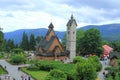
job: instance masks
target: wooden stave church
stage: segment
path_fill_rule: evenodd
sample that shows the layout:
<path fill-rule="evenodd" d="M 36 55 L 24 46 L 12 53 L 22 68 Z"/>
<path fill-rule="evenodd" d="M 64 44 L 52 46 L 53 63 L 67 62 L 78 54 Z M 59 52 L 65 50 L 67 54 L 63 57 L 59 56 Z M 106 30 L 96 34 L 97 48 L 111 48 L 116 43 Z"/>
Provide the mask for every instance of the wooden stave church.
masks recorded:
<path fill-rule="evenodd" d="M 44 60 L 59 60 L 63 61 L 66 60 L 69 54 L 69 51 L 64 50 L 60 41 L 59 40 L 59 39 L 55 33 L 54 28 L 53 30 L 54 27 L 52 23 L 52 21 L 48 27 L 49 28 L 47 33 L 43 40 L 41 41 L 37 47 L 36 57 L 39 59 Z"/>

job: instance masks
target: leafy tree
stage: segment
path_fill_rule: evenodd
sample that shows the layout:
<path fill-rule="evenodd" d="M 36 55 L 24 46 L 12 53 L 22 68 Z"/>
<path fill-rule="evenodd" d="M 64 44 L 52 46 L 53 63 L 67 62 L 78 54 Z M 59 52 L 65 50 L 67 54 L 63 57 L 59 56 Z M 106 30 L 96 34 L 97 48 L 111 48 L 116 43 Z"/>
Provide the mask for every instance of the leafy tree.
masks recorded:
<path fill-rule="evenodd" d="M 102 39 L 100 33 L 98 29 L 90 28 L 92 29 L 87 30 L 84 35 L 84 36 L 79 42 L 80 44 L 78 45 L 81 45 L 81 49 L 80 50 L 83 55 L 88 54 L 94 54 L 98 55 L 102 54 L 103 50 L 102 45 Z"/>
<path fill-rule="evenodd" d="M 76 39 L 76 52 L 79 53 L 81 48 L 80 40 L 84 37 L 85 31 L 83 30 L 77 30 Z"/>
<path fill-rule="evenodd" d="M 113 41 L 115 42 L 111 42 L 110 44 L 113 49 L 114 47 L 114 51 L 120 52 L 120 41 Z"/>
<path fill-rule="evenodd" d="M 29 49 L 31 50 L 35 50 L 35 44 L 36 46 L 35 38 L 33 34 L 30 35 L 30 36 Z"/>
<path fill-rule="evenodd" d="M 29 50 L 29 45 L 28 36 L 24 31 L 21 44 L 21 48 L 24 50 Z"/>
<path fill-rule="evenodd" d="M 86 59 L 84 62 L 81 62 L 76 64 L 75 72 L 74 76 L 75 74 L 75 80 L 95 80 L 97 78 L 97 74 L 95 69 L 93 65 L 94 64 L 89 63 Z"/>
<path fill-rule="evenodd" d="M 63 72 L 59 70 L 55 69 L 53 70 L 51 70 L 49 74 L 47 76 L 45 80 L 67 80 L 67 75 Z"/>
<path fill-rule="evenodd" d="M 3 51 L 4 43 L 4 34 L 1 29 L 0 27 L 0 51 Z"/>

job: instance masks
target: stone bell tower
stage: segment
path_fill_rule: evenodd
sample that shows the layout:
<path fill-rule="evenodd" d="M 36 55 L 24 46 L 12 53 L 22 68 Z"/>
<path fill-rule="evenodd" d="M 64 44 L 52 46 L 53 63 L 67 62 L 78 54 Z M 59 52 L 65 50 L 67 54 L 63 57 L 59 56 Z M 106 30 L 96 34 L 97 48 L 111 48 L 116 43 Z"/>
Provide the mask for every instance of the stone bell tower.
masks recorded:
<path fill-rule="evenodd" d="M 71 17 L 67 24 L 66 38 L 66 50 L 70 51 L 69 57 L 71 62 L 72 60 L 73 62 L 73 58 L 75 58 L 76 54 L 76 29 L 77 25 L 76 21 L 73 16 L 72 14 Z"/>

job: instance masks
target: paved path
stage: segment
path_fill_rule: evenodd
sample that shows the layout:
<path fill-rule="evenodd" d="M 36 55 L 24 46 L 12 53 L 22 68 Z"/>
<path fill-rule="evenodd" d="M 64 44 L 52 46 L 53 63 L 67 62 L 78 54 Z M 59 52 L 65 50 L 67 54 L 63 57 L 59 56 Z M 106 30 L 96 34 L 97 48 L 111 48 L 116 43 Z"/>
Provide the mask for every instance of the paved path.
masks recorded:
<path fill-rule="evenodd" d="M 102 69 L 99 73 L 98 71 L 98 78 L 101 80 L 106 80 L 103 78 L 105 78 L 103 74 L 103 72 L 107 73 L 107 71 L 105 71 L 105 69 L 108 65 L 109 61 L 108 60 L 105 64 L 105 61 L 100 61 L 102 65 Z M 107 64 L 106 65 L 106 63 L 107 63 Z"/>
<path fill-rule="evenodd" d="M 28 75 L 22 72 L 23 71 L 18 71 L 18 67 L 21 66 L 29 66 L 27 65 L 18 65 L 20 66 L 16 65 L 12 65 L 7 62 L 4 60 L 0 60 L 0 66 L 1 64 L 4 68 L 6 65 L 6 70 L 8 71 L 8 75 L 6 75 L 11 77 L 9 78 L 14 78 L 16 80 L 22 80 L 21 77 L 22 75 L 26 75 L 24 76 Z M 14 79 L 10 79 L 8 80 L 13 80 Z M 5 79 L 7 80 L 9 79 Z M 31 80 L 33 80 L 32 78 Z M 3 76 L 2 75 L 2 77 L 3 77 Z"/>

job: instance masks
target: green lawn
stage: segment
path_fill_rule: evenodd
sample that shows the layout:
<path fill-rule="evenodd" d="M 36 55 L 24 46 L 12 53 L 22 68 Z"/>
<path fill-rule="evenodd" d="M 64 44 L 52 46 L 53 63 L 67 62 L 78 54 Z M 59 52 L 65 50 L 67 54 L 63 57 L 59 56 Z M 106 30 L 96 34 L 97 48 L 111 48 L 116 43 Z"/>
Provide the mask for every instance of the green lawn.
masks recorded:
<path fill-rule="evenodd" d="M 7 73 L 0 65 L 0 74 L 7 74 Z"/>
<path fill-rule="evenodd" d="M 22 68 L 23 71 L 30 74 L 31 76 L 38 80 L 44 80 L 46 76 L 49 72 L 45 71 L 32 71 L 25 69 L 27 68 Z"/>

